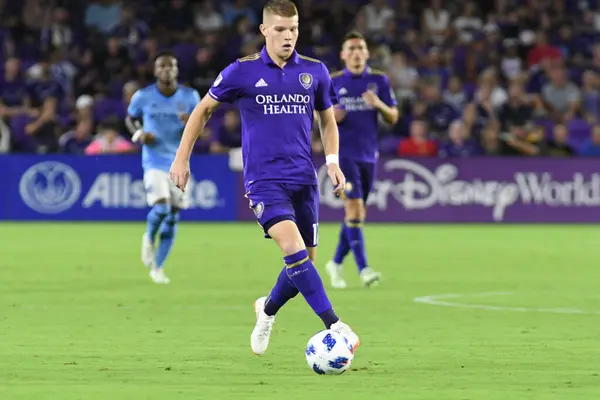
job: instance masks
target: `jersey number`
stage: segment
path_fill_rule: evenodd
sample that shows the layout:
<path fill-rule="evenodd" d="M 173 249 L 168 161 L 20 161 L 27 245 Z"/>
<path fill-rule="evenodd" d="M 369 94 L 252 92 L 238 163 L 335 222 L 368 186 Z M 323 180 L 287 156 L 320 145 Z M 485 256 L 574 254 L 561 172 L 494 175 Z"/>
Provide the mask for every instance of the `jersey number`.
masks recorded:
<path fill-rule="evenodd" d="M 318 242 L 318 223 L 314 223 L 313 226 L 313 245 L 316 246 L 317 246 Z"/>

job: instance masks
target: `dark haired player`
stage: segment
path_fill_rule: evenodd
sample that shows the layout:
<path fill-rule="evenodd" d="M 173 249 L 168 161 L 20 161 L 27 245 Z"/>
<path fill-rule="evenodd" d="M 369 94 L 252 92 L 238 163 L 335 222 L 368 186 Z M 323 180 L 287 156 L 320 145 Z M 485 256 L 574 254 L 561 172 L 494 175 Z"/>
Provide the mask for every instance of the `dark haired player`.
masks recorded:
<path fill-rule="evenodd" d="M 251 335 L 251 349 L 256 354 L 263 354 L 267 349 L 275 315 L 286 302 L 301 293 L 314 312 L 321 318 L 326 328 L 338 331 L 356 348 L 359 338 L 337 316 L 327 296 L 321 279 L 313 263 L 315 258 L 318 239 L 318 209 L 319 203 L 316 170 L 311 155 L 311 129 L 315 110 L 321 121 L 329 174 L 338 195 L 344 191 L 345 179 L 338 165 L 338 132 L 332 105 L 336 100 L 330 77 L 325 66 L 317 60 L 300 55 L 294 50 L 298 35 L 298 12 L 291 0 L 269 0 L 263 10 L 263 23 L 259 27 L 267 42 L 261 52 L 238 60 L 222 71 L 205 97 L 193 112 L 187 125 L 175 160 L 171 168 L 171 177 L 177 186 L 184 190 L 189 176 L 189 160 L 194 143 L 215 109 L 221 102 L 238 102 L 242 121 L 242 135 L 245 184 L 250 205 L 266 235 L 274 240 L 282 251 L 285 264 L 269 296 L 257 299 L 255 303 L 256 325 Z"/>
<path fill-rule="evenodd" d="M 396 101 L 387 76 L 383 73 L 368 67 L 369 52 L 363 34 L 352 32 L 345 37 L 342 48 L 341 57 L 345 64 L 344 69 L 331 75 L 340 103 L 334 110 L 340 133 L 340 166 L 347 179 L 345 198 L 345 221 L 342 225 L 335 257 L 326 266 L 326 271 L 330 277 L 332 288 L 346 288 L 346 283 L 342 276 L 342 262 L 351 249 L 357 264 L 361 280 L 366 287 L 379 283 L 380 275 L 368 266 L 362 229 L 366 215 L 366 201 L 374 183 L 378 153 L 378 118 L 380 114 L 387 123 L 395 124 L 399 117 Z"/>
<path fill-rule="evenodd" d="M 128 128 L 133 134 L 132 141 L 142 143 L 142 161 L 144 172 L 144 181 L 148 204 L 151 208 L 147 216 L 147 230 L 143 237 L 142 248 L 142 261 L 150 269 L 150 276 L 155 283 L 165 284 L 170 282 L 164 272 L 164 263 L 173 245 L 180 209 L 188 208 L 189 198 L 177 188 L 169 178 L 169 169 L 174 158 L 182 135 L 183 129 L 191 112 L 201 99 L 196 90 L 179 85 L 177 80 L 178 74 L 177 58 L 170 53 L 165 52 L 158 55 L 155 60 L 154 69 L 156 83 L 139 90 L 133 96 L 128 108 L 128 115 L 126 121 Z M 158 246 L 155 250 L 155 242 L 157 234 L 159 238 Z"/>

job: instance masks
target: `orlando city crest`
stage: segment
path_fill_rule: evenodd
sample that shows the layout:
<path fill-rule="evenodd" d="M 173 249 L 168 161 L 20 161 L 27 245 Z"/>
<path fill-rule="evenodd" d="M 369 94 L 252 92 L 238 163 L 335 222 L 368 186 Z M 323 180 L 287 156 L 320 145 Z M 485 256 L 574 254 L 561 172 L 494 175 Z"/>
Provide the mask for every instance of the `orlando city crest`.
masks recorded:
<path fill-rule="evenodd" d="M 301 84 L 305 89 L 309 89 L 312 86 L 313 82 L 313 77 L 311 74 L 307 73 L 301 73 L 299 76 L 299 80 Z"/>
<path fill-rule="evenodd" d="M 263 214 L 264 210 L 264 204 L 263 202 L 259 202 L 253 209 L 254 212 L 257 218 L 261 218 Z"/>
<path fill-rule="evenodd" d="M 372 82 L 367 85 L 367 90 L 377 93 L 378 89 L 378 85 L 376 83 Z"/>

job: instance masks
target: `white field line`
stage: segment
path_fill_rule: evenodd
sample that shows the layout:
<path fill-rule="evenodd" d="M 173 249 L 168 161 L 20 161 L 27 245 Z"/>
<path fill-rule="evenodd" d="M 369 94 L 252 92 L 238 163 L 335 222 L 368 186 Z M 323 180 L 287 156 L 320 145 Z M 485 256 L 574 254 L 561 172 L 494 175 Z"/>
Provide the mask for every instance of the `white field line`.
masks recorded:
<path fill-rule="evenodd" d="M 462 303 L 454 300 L 460 299 L 478 297 L 484 297 L 505 296 L 515 294 L 512 292 L 480 292 L 482 293 L 462 294 L 442 294 L 417 297 L 412 300 L 416 303 L 438 306 L 460 308 L 479 309 L 491 311 L 536 312 L 543 313 L 566 314 L 593 315 L 600 315 L 599 311 L 587 311 L 575 308 L 543 308 L 521 307 L 496 306 L 494 305 Z"/>

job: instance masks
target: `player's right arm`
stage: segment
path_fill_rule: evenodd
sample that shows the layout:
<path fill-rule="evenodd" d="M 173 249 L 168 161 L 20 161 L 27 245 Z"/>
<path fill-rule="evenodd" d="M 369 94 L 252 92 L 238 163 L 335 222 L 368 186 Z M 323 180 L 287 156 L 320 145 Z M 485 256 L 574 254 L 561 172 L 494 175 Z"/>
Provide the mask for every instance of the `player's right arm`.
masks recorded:
<path fill-rule="evenodd" d="M 170 174 L 172 180 L 176 186 L 182 190 L 186 187 L 190 174 L 190 170 L 189 163 L 194 146 L 198 138 L 203 131 L 212 114 L 222 102 L 232 102 L 238 97 L 239 91 L 239 62 L 235 62 L 222 71 L 216 79 L 208 93 L 194 109 L 189 117 L 183 133 L 175 159 L 171 167 Z"/>
<path fill-rule="evenodd" d="M 337 99 L 333 83 L 324 65 L 321 63 L 322 75 L 322 79 L 320 79 L 316 92 L 315 103 L 315 109 L 318 114 L 320 123 L 322 140 L 326 156 L 326 162 L 328 169 L 328 174 L 334 186 L 334 193 L 339 196 L 345 191 L 345 178 L 339 166 L 339 133 L 335 115 L 334 108 L 337 103 Z"/>
<path fill-rule="evenodd" d="M 144 131 L 142 122 L 143 114 L 143 107 L 144 97 L 141 89 L 135 92 L 129 104 L 125 121 L 126 126 L 132 135 L 132 142 L 139 142 L 145 145 L 153 144 L 155 140 L 155 136 L 152 134 Z"/>

